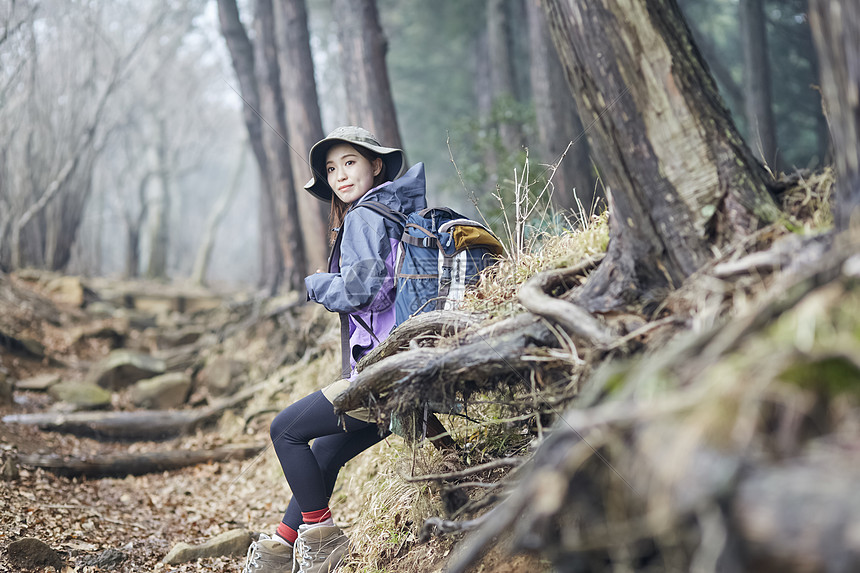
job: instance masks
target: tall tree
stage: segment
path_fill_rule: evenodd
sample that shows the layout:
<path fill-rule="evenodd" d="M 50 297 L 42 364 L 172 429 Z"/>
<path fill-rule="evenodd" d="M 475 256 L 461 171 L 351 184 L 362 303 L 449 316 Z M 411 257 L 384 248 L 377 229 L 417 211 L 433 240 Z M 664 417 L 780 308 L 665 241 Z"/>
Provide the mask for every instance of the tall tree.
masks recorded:
<path fill-rule="evenodd" d="M 594 186 L 587 142 L 575 103 L 565 82 L 563 70 L 550 37 L 545 15 L 540 0 L 527 0 L 527 13 L 529 34 L 531 86 L 538 131 L 540 156 L 543 162 L 558 163 L 553 178 L 552 202 L 557 209 L 573 211 L 577 209 L 574 193 L 587 211 L 592 204 Z"/>
<path fill-rule="evenodd" d="M 296 190 L 301 190 L 311 174 L 307 162 L 306 154 L 313 144 L 324 136 L 315 78 L 308 25 L 308 17 L 305 0 L 284 0 L 275 4 L 276 30 L 280 47 L 278 51 L 281 74 L 282 89 L 286 103 L 289 140 L 294 152 L 294 184 Z M 310 272 L 318 268 L 323 268 L 327 257 L 328 231 L 328 205 L 310 194 L 299 191 L 298 196 L 299 210 Z"/>
<path fill-rule="evenodd" d="M 119 7 L 117 14 L 110 11 L 115 7 L 102 5 L 75 6 L 60 4 L 36 18 L 39 5 L 28 2 L 13 7 L 12 18 L 23 18 L 7 41 L 16 43 L 11 53 L 26 54 L 20 67 L 12 66 L 12 75 L 2 74 L 8 82 L 0 119 L 7 137 L 3 156 L 15 173 L 0 189 L 7 209 L 0 221 L 0 266 L 15 268 L 25 265 L 61 270 L 69 263 L 92 186 L 94 165 L 119 121 L 110 108 L 132 70 L 137 56 L 157 33 L 164 32 L 170 9 L 147 10 L 147 6 Z M 130 9 L 142 24 L 135 33 L 121 38 L 113 37 L 104 22 L 115 16 L 121 16 Z M 106 42 L 112 49 L 105 50 L 100 42 Z"/>
<path fill-rule="evenodd" d="M 267 157 L 269 182 L 277 217 L 276 230 L 284 266 L 284 284 L 293 290 L 302 289 L 308 268 L 303 237 L 299 220 L 298 203 L 293 179 L 292 160 L 289 143 L 284 139 L 288 136 L 285 105 L 281 84 L 281 77 L 272 0 L 257 0 L 254 20 L 256 35 L 257 75 L 260 97 L 260 112 L 268 124 L 262 135 L 264 149 Z"/>
<path fill-rule="evenodd" d="M 508 9 L 512 3 L 506 0 L 488 0 L 486 11 L 488 51 L 488 59 L 490 79 L 489 87 L 492 107 L 508 105 L 515 101 L 517 92 L 514 65 L 514 51 L 511 24 Z M 499 119 L 497 127 L 503 148 L 513 151 L 520 149 L 525 142 L 521 127 L 518 123 L 503 117 Z"/>
<path fill-rule="evenodd" d="M 739 4 L 741 36 L 743 45 L 744 67 L 744 94 L 745 110 L 749 131 L 749 141 L 753 150 L 761 161 L 777 170 L 777 161 L 776 152 L 777 148 L 775 123 L 772 105 L 768 38 L 764 8 L 764 0 L 740 0 Z"/>
<path fill-rule="evenodd" d="M 374 133 L 383 145 L 394 147 L 403 147 L 392 97 L 386 61 L 387 41 L 381 26 L 375 0 L 332 0 L 333 11 L 337 22 L 343 74 L 347 96 L 347 118 L 350 123 L 362 126 Z"/>
<path fill-rule="evenodd" d="M 830 126 L 837 175 L 835 206 L 835 225 L 838 230 L 860 229 L 860 95 L 860 11 L 860 5 L 854 0 L 810 0 L 810 19 L 820 63 L 821 86 Z"/>
<path fill-rule="evenodd" d="M 712 257 L 713 252 L 775 217 L 778 211 L 767 189 L 765 174 L 741 139 L 692 40 L 675 0 L 547 0 L 546 9 L 553 38 L 584 123 L 590 123 L 589 141 L 610 193 L 611 231 L 607 256 L 579 295 L 579 303 L 593 311 L 607 311 L 639 298 L 658 301 L 666 289 L 676 287 Z"/>
<path fill-rule="evenodd" d="M 243 117 L 248 133 L 249 140 L 260 174 L 260 202 L 258 217 L 260 232 L 261 285 L 272 291 L 277 290 L 284 275 L 284 265 L 275 229 L 276 225 L 275 210 L 267 157 L 263 143 L 263 123 L 257 111 L 261 105 L 255 72 L 254 49 L 239 16 L 238 8 L 235 0 L 218 0 L 219 16 L 221 31 L 231 55 L 232 64 L 238 80 L 243 104 Z"/>

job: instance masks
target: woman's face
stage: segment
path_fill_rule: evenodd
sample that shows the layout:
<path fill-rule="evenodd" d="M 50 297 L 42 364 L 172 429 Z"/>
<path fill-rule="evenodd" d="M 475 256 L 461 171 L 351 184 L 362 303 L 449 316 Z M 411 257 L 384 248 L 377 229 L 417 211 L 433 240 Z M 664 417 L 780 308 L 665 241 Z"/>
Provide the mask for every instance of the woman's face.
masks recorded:
<path fill-rule="evenodd" d="M 378 157 L 371 162 L 358 152 L 352 145 L 345 143 L 338 143 L 329 149 L 326 158 L 326 170 L 328 184 L 340 200 L 347 204 L 351 203 L 359 199 L 373 187 L 374 177 L 382 170 L 382 160 Z"/>

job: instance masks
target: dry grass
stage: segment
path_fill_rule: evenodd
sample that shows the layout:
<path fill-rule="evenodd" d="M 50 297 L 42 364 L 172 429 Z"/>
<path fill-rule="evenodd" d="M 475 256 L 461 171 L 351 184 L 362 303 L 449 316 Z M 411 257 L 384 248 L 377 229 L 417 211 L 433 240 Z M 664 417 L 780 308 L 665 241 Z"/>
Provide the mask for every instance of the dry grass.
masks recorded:
<path fill-rule="evenodd" d="M 529 278 L 544 270 L 567 267 L 605 252 L 609 240 L 608 211 L 597 215 L 591 215 L 577 228 L 568 228 L 557 234 L 542 233 L 534 235 L 524 243 L 521 251 L 507 255 L 496 264 L 485 270 L 478 285 L 467 291 L 463 304 L 464 309 L 496 316 L 513 314 L 522 310 L 517 300 L 517 294 L 520 288 Z"/>
<path fill-rule="evenodd" d="M 789 188 L 782 196 L 782 208 L 789 218 L 789 225 L 794 231 L 809 234 L 823 231 L 833 226 L 833 216 L 831 208 L 831 203 L 833 188 L 835 181 L 835 174 L 832 167 L 828 167 L 809 176 L 798 175 L 796 184 Z"/>
<path fill-rule="evenodd" d="M 434 473 L 450 469 L 436 449 L 426 443 L 412 451 L 401 439 L 392 437 L 349 463 L 343 470 L 339 486 L 332 499 L 331 506 L 339 522 L 345 526 L 351 541 L 351 553 L 343 568 L 344 573 L 374 573 L 384 571 L 418 571 L 403 562 L 405 555 L 412 550 L 424 521 L 428 518 L 442 513 L 442 505 L 437 491 L 426 483 L 409 483 L 404 476 Z M 432 547 L 441 555 L 440 543 L 436 542 Z M 433 552 L 426 549 L 424 557 Z"/>

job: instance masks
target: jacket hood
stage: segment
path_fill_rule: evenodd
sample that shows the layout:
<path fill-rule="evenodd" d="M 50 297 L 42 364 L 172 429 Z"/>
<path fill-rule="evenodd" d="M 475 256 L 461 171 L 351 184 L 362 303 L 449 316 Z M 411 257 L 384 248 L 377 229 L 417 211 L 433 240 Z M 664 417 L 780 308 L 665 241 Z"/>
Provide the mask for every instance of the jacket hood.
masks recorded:
<path fill-rule="evenodd" d="M 395 210 L 406 214 L 426 208 L 426 186 L 424 164 L 419 162 L 411 167 L 407 172 L 397 179 L 382 185 L 368 192 L 360 199 L 359 203 L 368 200 L 377 201 Z"/>

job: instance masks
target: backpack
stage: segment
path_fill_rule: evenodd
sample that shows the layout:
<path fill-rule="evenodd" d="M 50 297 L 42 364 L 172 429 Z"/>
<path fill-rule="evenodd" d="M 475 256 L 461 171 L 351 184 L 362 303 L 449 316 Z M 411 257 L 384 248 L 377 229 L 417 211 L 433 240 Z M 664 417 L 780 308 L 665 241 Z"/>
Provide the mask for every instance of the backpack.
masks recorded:
<path fill-rule="evenodd" d="M 464 296 L 466 286 L 477 283 L 480 271 L 494 263 L 503 253 L 503 247 L 494 234 L 484 225 L 468 218 L 447 207 L 431 207 L 406 215 L 376 201 L 366 201 L 357 205 L 368 208 L 404 227 L 396 260 L 395 327 L 414 315 L 433 310 L 446 310 L 455 309 Z"/>

